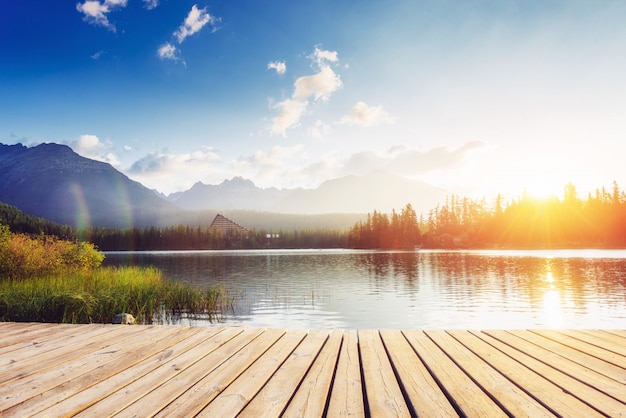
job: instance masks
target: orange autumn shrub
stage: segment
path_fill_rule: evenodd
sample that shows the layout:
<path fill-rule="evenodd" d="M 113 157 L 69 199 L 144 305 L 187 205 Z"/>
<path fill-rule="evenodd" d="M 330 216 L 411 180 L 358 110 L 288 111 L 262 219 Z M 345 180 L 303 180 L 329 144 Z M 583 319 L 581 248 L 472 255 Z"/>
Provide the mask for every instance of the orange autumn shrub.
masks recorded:
<path fill-rule="evenodd" d="M 100 265 L 105 256 L 90 243 L 61 240 L 55 237 L 45 236 L 32 237 L 25 234 L 11 233 L 7 225 L 0 225 L 0 279 L 8 278 L 15 279 L 31 277 L 58 272 L 67 269 L 89 270 Z"/>

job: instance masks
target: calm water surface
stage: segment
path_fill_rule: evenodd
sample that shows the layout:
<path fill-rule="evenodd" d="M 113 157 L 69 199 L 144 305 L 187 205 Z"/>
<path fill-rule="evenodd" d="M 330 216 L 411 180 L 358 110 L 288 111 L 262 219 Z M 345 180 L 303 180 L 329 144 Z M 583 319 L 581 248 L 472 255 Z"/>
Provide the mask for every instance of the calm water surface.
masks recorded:
<path fill-rule="evenodd" d="M 592 250 L 526 251 L 431 251 L 395 252 L 338 250 L 260 250 L 251 251 L 107 252 L 104 265 L 153 265 L 164 271 L 166 277 L 187 282 L 197 287 L 219 284 L 225 286 L 234 298 L 233 308 L 218 321 L 223 325 L 293 328 L 417 328 L 421 329 L 608 328 L 626 329 L 626 251 Z M 184 322 L 198 325 L 207 322 L 194 320 Z"/>

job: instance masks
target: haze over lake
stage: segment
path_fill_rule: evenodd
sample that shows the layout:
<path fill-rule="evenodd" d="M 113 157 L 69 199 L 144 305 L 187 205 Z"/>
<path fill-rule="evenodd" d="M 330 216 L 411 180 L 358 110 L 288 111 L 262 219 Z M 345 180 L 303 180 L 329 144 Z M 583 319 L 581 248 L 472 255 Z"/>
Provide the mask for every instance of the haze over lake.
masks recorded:
<path fill-rule="evenodd" d="M 166 277 L 188 282 L 197 288 L 221 283 L 234 298 L 233 308 L 218 321 L 219 325 L 316 329 L 321 328 L 515 329 L 526 328 L 626 328 L 626 251 L 593 250 L 511 251 L 426 251 L 394 252 L 339 250 L 261 250 L 253 251 L 106 252 L 105 265 L 153 265 L 163 270 Z M 192 320 L 193 325 L 211 324 L 206 321 Z"/>

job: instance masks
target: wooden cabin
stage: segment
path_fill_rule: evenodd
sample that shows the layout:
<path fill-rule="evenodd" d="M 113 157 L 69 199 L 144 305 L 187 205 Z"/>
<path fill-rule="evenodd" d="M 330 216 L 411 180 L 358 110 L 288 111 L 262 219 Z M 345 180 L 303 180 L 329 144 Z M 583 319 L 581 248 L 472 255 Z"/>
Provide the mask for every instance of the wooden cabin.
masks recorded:
<path fill-rule="evenodd" d="M 246 234 L 250 231 L 248 229 L 242 226 L 218 213 L 210 225 L 210 229 L 216 229 L 221 231 L 222 235 L 227 235 L 233 233 L 242 234 Z"/>

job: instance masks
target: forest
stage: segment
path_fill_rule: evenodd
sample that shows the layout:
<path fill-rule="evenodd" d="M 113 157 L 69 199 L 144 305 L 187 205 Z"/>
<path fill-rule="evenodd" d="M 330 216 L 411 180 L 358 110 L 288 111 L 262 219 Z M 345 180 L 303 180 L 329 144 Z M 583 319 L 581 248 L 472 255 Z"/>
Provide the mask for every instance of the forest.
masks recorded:
<path fill-rule="evenodd" d="M 526 193 L 506 205 L 498 195 L 492 205 L 488 205 L 484 199 L 479 201 L 453 196 L 449 197 L 445 204 L 432 210 L 425 216 L 421 217 L 419 223 L 422 234 L 420 246 L 431 248 L 447 248 L 451 247 L 482 248 L 626 248 L 626 196 L 614 181 L 612 190 L 596 189 L 594 193 L 589 193 L 586 199 L 580 199 L 575 186 L 571 182 L 565 186 L 562 198 L 537 199 Z"/>
<path fill-rule="evenodd" d="M 93 243 L 99 250 L 202 250 L 206 249 L 321 248 L 396 249 L 437 248 L 626 248 L 626 196 L 615 181 L 611 190 L 597 189 L 581 200 L 574 185 L 570 183 L 565 186 L 562 198 L 536 199 L 527 193 L 506 203 L 500 194 L 491 202 L 452 195 L 442 204 L 418 216 L 409 203 L 399 211 L 385 214 L 375 210 L 349 228 L 287 228 L 275 230 L 252 229 L 242 232 L 223 233 L 206 225 L 191 226 L 187 225 L 125 229 L 97 228 L 75 231 L 68 227 L 25 215 L 15 208 L 0 204 L 0 223 L 9 225 L 14 232 L 55 235 L 63 239 L 76 239 Z"/>

